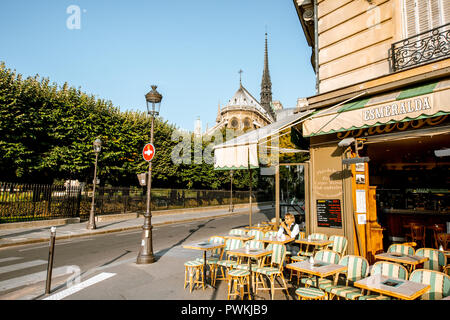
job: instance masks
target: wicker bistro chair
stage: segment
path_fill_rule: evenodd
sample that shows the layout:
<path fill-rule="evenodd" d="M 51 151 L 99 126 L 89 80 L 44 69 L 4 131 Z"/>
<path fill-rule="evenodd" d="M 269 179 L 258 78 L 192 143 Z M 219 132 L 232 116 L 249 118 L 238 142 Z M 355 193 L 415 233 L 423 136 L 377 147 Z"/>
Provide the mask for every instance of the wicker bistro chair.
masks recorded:
<path fill-rule="evenodd" d="M 276 236 L 277 235 L 277 231 L 271 230 L 272 231 L 268 231 L 264 233 L 264 237 L 268 237 L 272 235 L 272 236 Z"/>
<path fill-rule="evenodd" d="M 341 285 L 337 283 L 339 278 L 340 277 L 336 276 L 335 282 L 331 284 L 327 283 L 319 284 L 319 287 L 329 293 L 329 298 L 332 299 L 336 296 L 342 298 L 346 299 L 355 300 L 363 295 L 361 289 L 352 286 L 352 282 L 353 283 L 368 276 L 369 262 L 364 258 L 360 256 L 346 255 L 340 259 L 339 264 L 347 266 L 347 270 L 345 273 L 345 284 Z"/>
<path fill-rule="evenodd" d="M 242 229 L 233 229 L 229 231 L 229 235 L 237 235 L 237 236 L 241 235 L 245 236 L 247 232 L 246 230 Z"/>
<path fill-rule="evenodd" d="M 450 295 L 450 276 L 441 272 L 432 270 L 421 269 L 417 269 L 410 274 L 409 280 L 420 283 L 429 285 L 431 286 L 430 290 L 418 298 L 424 300 L 439 300 L 444 298 Z"/>
<path fill-rule="evenodd" d="M 419 256 L 429 257 L 429 260 L 423 263 L 423 268 L 426 269 L 438 271 L 442 272 L 443 271 L 445 266 L 446 266 L 446 258 L 444 252 L 441 251 L 436 249 L 428 248 L 421 248 L 417 250 L 415 254 Z"/>
<path fill-rule="evenodd" d="M 255 285 L 256 287 L 256 293 L 260 290 L 270 290 L 271 294 L 271 299 L 274 300 L 275 290 L 285 290 L 288 295 L 288 290 L 286 282 L 283 275 L 284 262 L 286 255 L 286 249 L 285 245 L 281 244 L 273 244 L 270 265 L 268 266 L 259 267 L 255 269 L 256 277 Z M 279 287 L 275 287 L 275 280 L 279 277 L 283 283 L 283 286 Z M 263 276 L 266 276 L 270 282 L 270 288 L 266 287 Z M 260 288 L 259 284 L 263 284 L 263 288 Z M 257 281 L 259 277 L 261 281 Z"/>
<path fill-rule="evenodd" d="M 233 250 L 240 248 L 242 248 L 244 245 L 243 241 L 239 239 L 227 239 L 225 243 L 225 254 L 227 259 L 222 259 L 217 261 L 217 265 L 221 272 L 222 277 L 218 278 L 215 279 L 218 280 L 226 280 L 228 279 L 225 271 L 223 270 L 227 270 L 232 268 L 238 264 L 238 258 L 232 255 L 228 254 L 228 251 Z"/>
<path fill-rule="evenodd" d="M 203 271 L 203 267 L 204 267 L 203 263 L 197 260 L 193 260 L 189 261 L 186 261 L 184 264 L 185 270 L 184 289 L 186 288 L 187 284 L 189 284 L 190 292 L 192 292 L 192 290 L 193 286 L 198 285 L 202 285 L 204 290 L 205 288 L 204 284 Z"/>
<path fill-rule="evenodd" d="M 218 265 L 218 261 L 222 260 L 224 252 L 224 248 L 218 248 L 213 250 L 212 249 L 210 257 L 205 258 L 207 259 L 206 264 L 209 266 L 211 274 L 211 278 L 213 285 L 214 286 L 215 286 L 215 282 L 217 275 Z M 212 236 L 209 240 L 210 243 L 218 244 L 222 244 L 226 241 L 223 237 L 219 236 Z M 197 258 L 197 260 L 203 263 L 203 258 Z"/>
<path fill-rule="evenodd" d="M 381 274 L 381 275 L 400 279 L 404 280 L 408 280 L 408 273 L 407 269 L 403 266 L 399 264 L 391 262 L 385 261 L 378 261 L 373 265 L 369 275 Z M 391 300 L 390 297 L 379 294 L 372 294 L 371 295 L 369 291 L 368 294 L 359 297 L 359 300 Z"/>
<path fill-rule="evenodd" d="M 387 252 L 392 253 L 399 253 L 407 255 L 414 255 L 415 251 L 414 248 L 408 245 L 400 244 L 394 244 L 390 245 L 387 251 Z"/>
<path fill-rule="evenodd" d="M 264 237 L 264 233 L 262 231 L 254 229 L 253 229 L 249 231 L 248 230 L 247 235 L 251 236 L 255 236 L 254 239 L 255 240 L 262 240 Z"/>
<path fill-rule="evenodd" d="M 348 243 L 347 238 L 343 236 L 332 235 L 329 239 L 329 240 L 333 241 L 333 243 L 329 245 L 329 249 L 336 252 L 337 253 L 341 256 L 343 256 L 346 254 Z"/>

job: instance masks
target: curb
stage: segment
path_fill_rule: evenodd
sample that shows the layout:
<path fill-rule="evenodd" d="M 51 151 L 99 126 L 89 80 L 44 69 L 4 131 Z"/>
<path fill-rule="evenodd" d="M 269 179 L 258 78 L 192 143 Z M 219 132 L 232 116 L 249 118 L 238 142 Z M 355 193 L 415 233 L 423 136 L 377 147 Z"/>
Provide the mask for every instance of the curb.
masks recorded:
<path fill-rule="evenodd" d="M 138 225 L 136 226 L 132 226 L 112 229 L 108 230 L 100 231 L 95 230 L 86 233 L 56 236 L 56 240 L 60 240 L 76 238 L 84 237 L 89 236 L 119 232 L 142 229 L 142 225 Z M 223 217 L 237 215 L 248 214 L 249 212 L 238 212 L 228 213 L 197 218 L 193 218 L 182 220 L 175 220 L 163 222 L 152 224 L 153 227 L 173 224 L 204 220 L 212 218 Z M 45 242 L 49 241 L 50 237 L 41 238 L 19 241 L 11 243 L 0 244 L 0 248 L 6 248 L 23 245 Z M 267 209 L 259 209 L 255 211 L 252 211 L 252 213 L 256 213 L 265 211 L 272 210 L 272 207 Z"/>

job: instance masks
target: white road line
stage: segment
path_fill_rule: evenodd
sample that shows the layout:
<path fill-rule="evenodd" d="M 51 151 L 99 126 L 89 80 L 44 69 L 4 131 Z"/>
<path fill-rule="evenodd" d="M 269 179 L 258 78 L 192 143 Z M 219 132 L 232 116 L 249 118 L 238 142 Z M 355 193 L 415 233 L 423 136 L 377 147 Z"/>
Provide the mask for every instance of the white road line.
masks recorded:
<path fill-rule="evenodd" d="M 47 264 L 47 261 L 41 260 L 34 260 L 28 262 L 10 265 L 8 266 L 0 267 L 0 274 L 18 270 L 23 269 L 24 269 L 40 265 Z"/>
<path fill-rule="evenodd" d="M 73 241 L 59 242 L 59 244 L 56 240 L 55 244 L 56 246 L 60 245 L 73 244 L 86 241 L 90 241 L 94 239 L 80 239 L 82 240 Z M 18 251 L 21 252 L 37 249 L 48 248 L 49 246 L 49 244 L 45 244 L 47 245 L 38 246 L 30 248 L 22 249 Z"/>
<path fill-rule="evenodd" d="M 46 280 L 47 275 L 47 271 L 43 271 L 24 276 L 10 279 L 0 282 L 0 291 L 4 291 L 18 287 L 25 286 L 37 283 Z M 80 268 L 77 266 L 64 266 L 53 269 L 52 274 L 52 278 L 76 272 Z"/>
<path fill-rule="evenodd" d="M 81 290 L 97 283 L 107 279 L 116 275 L 115 273 L 108 273 L 104 272 L 78 284 L 71 287 L 67 289 L 57 293 L 42 300 L 60 300 Z"/>
<path fill-rule="evenodd" d="M 20 257 L 10 257 L 8 258 L 0 259 L 0 263 L 5 262 L 12 261 L 20 259 L 23 259 Z"/>

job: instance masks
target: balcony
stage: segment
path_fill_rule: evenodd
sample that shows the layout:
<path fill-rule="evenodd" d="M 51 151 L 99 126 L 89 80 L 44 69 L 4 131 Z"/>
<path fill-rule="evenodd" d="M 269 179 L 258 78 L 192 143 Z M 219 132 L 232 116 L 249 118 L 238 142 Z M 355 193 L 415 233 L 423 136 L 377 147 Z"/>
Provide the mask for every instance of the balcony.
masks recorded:
<path fill-rule="evenodd" d="M 394 72 L 418 66 L 450 57 L 450 23 L 444 25 L 416 35 L 392 44 L 389 50 L 390 70 Z"/>

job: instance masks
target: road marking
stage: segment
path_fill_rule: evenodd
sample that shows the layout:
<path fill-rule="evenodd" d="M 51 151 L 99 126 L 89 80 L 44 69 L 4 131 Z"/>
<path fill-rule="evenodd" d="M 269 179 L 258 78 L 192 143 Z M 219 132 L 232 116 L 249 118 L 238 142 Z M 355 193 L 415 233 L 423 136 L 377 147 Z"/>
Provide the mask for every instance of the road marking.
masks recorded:
<path fill-rule="evenodd" d="M 10 257 L 8 258 L 0 259 L 0 263 L 10 261 L 18 260 L 19 259 L 23 259 L 20 257 Z"/>
<path fill-rule="evenodd" d="M 102 281 L 107 279 L 116 275 L 115 273 L 108 273 L 104 272 L 78 284 L 71 287 L 67 289 L 57 293 L 42 300 L 60 300 L 77 292 L 82 290 L 83 289 Z"/>
<path fill-rule="evenodd" d="M 37 283 L 46 280 L 47 275 L 47 271 L 42 271 L 36 273 L 10 279 L 0 282 L 0 291 L 4 291 L 18 287 L 25 286 Z M 58 277 L 67 274 L 73 273 L 80 269 L 78 266 L 64 266 L 53 269 L 52 274 L 52 278 Z"/>
<path fill-rule="evenodd" d="M 18 270 L 23 269 L 24 269 L 40 265 L 47 264 L 47 261 L 41 260 L 35 260 L 27 262 L 11 265 L 3 267 L 0 267 L 0 274 Z"/>
<path fill-rule="evenodd" d="M 55 241 L 55 245 L 57 246 L 58 245 L 75 244 L 81 242 L 94 240 L 92 239 L 79 239 L 81 240 L 73 241 L 59 242 L 59 243 Z M 30 248 L 22 249 L 18 251 L 21 252 L 37 249 L 48 248 L 49 246 L 47 243 L 46 245 L 38 246 Z"/>

